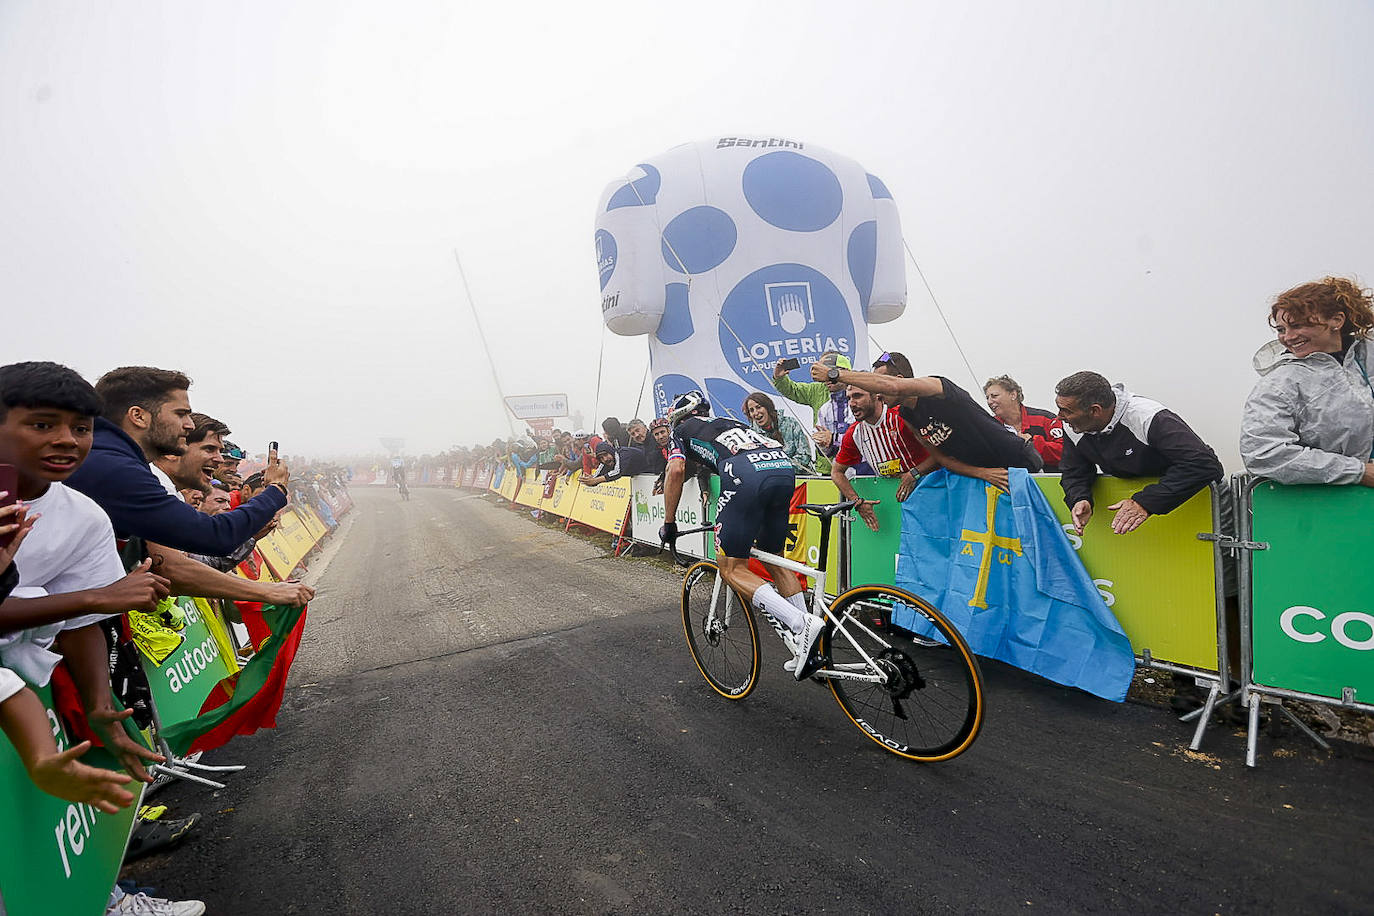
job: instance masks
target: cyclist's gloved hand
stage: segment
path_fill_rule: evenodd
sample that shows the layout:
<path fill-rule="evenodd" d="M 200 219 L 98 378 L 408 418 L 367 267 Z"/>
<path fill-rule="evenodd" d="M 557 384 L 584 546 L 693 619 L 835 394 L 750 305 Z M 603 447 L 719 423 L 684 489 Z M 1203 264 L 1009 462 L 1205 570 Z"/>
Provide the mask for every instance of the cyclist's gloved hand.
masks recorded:
<path fill-rule="evenodd" d="M 678 527 L 676 522 L 669 521 L 663 524 L 660 529 L 659 534 L 661 542 L 667 544 L 674 544 L 678 536 Z"/>

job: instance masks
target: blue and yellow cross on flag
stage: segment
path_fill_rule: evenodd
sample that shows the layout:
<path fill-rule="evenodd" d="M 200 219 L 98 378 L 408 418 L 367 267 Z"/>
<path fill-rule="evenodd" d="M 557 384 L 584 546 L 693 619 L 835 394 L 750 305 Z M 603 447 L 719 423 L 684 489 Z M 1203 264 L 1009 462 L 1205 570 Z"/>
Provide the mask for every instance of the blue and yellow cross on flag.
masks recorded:
<path fill-rule="evenodd" d="M 1009 469 L 1010 494 L 980 480 L 940 471 L 924 477 L 903 505 L 901 540 L 895 583 L 932 603 L 960 630 L 975 653 L 1006 662 L 1049 679 L 1118 702 L 1124 700 L 1134 669 L 1134 655 L 1129 641 L 1072 548 L 1044 495 L 1023 469 Z"/>

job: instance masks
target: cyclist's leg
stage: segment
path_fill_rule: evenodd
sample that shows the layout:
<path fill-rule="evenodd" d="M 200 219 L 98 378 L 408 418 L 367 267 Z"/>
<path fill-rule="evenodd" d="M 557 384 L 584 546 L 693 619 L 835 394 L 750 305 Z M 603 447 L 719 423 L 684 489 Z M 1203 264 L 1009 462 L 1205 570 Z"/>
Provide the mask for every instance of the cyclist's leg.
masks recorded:
<path fill-rule="evenodd" d="M 759 485 L 773 475 L 761 475 L 745 467 L 737 477 L 721 476 L 722 493 L 717 518 L 719 524 L 717 560 L 722 577 L 741 595 L 749 598 L 753 606 L 770 614 L 794 633 L 801 632 L 806 616 L 769 582 L 748 568 L 750 550 L 761 532 L 767 535 L 769 544 L 781 550 L 782 542 L 775 543 L 778 525 L 777 484 L 771 484 L 760 494 Z M 781 503 L 781 531 L 785 540 L 787 517 L 787 500 Z M 786 474 L 789 484 L 792 476 L 790 471 Z M 792 487 L 787 488 L 789 500 Z"/>
<path fill-rule="evenodd" d="M 764 552 L 780 554 L 785 550 L 791 500 L 795 487 L 795 476 L 791 473 L 784 474 L 773 472 L 764 477 L 759 486 L 758 510 L 761 522 L 756 538 L 757 547 Z M 760 561 L 770 574 L 773 587 L 785 599 L 801 593 L 803 587 L 796 573 L 766 562 Z"/>

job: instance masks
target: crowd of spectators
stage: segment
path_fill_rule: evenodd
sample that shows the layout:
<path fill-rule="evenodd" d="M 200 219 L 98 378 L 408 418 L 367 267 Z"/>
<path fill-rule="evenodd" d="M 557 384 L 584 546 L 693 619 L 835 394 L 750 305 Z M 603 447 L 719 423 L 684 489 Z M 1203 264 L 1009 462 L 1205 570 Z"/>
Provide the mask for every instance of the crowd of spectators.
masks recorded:
<path fill-rule="evenodd" d="M 17 500 L 0 511 L 0 575 L 0 721 L 36 785 L 45 792 L 110 812 L 132 804 L 131 781 L 155 782 L 150 768 L 166 759 L 132 737 L 125 720 L 144 730 L 151 724 L 151 692 L 125 622 L 126 615 L 165 613 L 172 595 L 214 600 L 227 619 L 239 623 L 244 607 L 305 605 L 314 591 L 302 583 L 257 581 L 228 573 L 273 526 L 292 495 L 300 501 L 342 482 L 322 468 L 308 480 L 293 476 L 274 453 L 248 479 L 238 476 L 246 455 L 226 438 L 231 432 L 225 422 L 192 409 L 189 378 L 178 371 L 128 366 L 108 371 L 93 385 L 72 369 L 50 362 L 27 362 L 0 367 L 0 464 L 14 466 L 14 492 L 0 495 L 0 501 Z M 162 913 L 192 916 L 205 910 L 198 900 L 171 901 L 117 886 L 111 890 L 109 913 Z M 60 752 L 33 688 L 50 685 L 75 745 Z M 103 745 L 125 773 L 84 766 L 78 759 L 94 742 Z M 140 818 L 131 848 L 151 822 Z"/>

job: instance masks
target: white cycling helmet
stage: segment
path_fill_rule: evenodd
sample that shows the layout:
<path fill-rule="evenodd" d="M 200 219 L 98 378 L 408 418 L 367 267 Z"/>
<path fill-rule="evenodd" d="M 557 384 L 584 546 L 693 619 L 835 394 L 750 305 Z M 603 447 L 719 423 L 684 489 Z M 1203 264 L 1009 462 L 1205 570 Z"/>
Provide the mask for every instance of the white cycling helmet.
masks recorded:
<path fill-rule="evenodd" d="M 666 419 L 675 426 L 688 416 L 709 414 L 710 408 L 709 402 L 700 390 L 695 390 L 679 395 L 675 398 L 666 415 Z"/>

